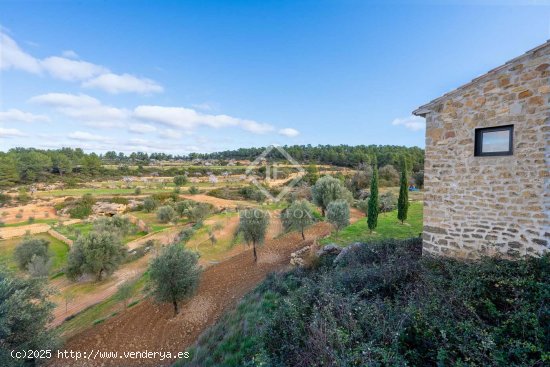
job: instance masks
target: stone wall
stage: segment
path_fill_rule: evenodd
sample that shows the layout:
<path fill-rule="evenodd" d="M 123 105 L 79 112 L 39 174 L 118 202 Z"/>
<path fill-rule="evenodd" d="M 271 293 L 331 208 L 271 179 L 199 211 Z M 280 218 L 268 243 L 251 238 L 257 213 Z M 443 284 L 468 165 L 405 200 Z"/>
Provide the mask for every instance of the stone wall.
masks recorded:
<path fill-rule="evenodd" d="M 459 257 L 475 258 L 483 254 L 491 255 L 500 254 L 509 257 L 540 254 L 550 249 L 550 41 L 545 44 L 474 80 L 470 83 L 418 109 L 415 113 L 426 117 L 426 147 L 423 252 Z M 474 157 L 474 134 L 476 128 L 496 126 L 514 124 L 514 154 L 509 156 Z"/>

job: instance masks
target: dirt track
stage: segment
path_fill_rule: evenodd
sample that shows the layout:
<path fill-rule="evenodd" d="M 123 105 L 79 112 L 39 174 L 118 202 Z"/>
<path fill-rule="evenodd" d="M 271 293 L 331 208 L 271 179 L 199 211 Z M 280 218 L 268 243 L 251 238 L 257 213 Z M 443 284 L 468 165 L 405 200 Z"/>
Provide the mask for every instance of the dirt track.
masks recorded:
<path fill-rule="evenodd" d="M 258 252 L 259 259 L 256 265 L 253 260 L 252 251 L 249 249 L 219 264 L 207 268 L 203 273 L 197 294 L 190 300 L 182 305 L 180 314 L 175 318 L 170 304 L 158 305 L 148 299 L 112 319 L 91 328 L 67 341 L 64 349 L 84 352 L 93 350 L 126 352 L 133 351 L 169 351 L 173 353 L 181 352 L 193 344 L 202 331 L 215 322 L 227 308 L 231 307 L 245 294 L 252 289 L 270 272 L 283 269 L 288 266 L 291 252 L 310 244 L 314 239 L 324 237 L 330 233 L 330 226 L 326 223 L 319 223 L 306 230 L 306 241 L 302 240 L 300 234 L 294 232 L 268 241 Z M 77 360 L 52 360 L 51 366 L 120 366 L 120 359 Z M 140 359 L 126 359 L 123 366 L 169 366 L 174 360 Z"/>

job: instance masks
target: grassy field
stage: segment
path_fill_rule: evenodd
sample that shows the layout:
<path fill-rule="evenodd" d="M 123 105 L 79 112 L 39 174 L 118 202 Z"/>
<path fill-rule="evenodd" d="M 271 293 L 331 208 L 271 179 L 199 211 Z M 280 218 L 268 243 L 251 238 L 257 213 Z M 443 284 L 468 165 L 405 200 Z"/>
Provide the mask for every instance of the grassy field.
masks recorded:
<path fill-rule="evenodd" d="M 68 238 L 72 240 L 76 240 L 79 235 L 87 235 L 92 229 L 94 225 L 90 222 L 81 222 L 70 225 L 66 226 L 56 227 L 55 230 L 64 235 Z M 147 234 L 148 233 L 142 232 L 135 232 L 127 235 L 122 238 L 123 242 L 127 243 L 134 240 Z"/>
<path fill-rule="evenodd" d="M 397 210 L 387 213 L 380 214 L 378 218 L 378 225 L 375 231 L 371 233 L 368 228 L 366 218 L 361 219 L 355 223 L 345 228 L 338 233 L 334 233 L 330 236 L 320 241 L 321 244 L 336 243 L 342 245 L 347 245 L 354 242 L 364 242 L 368 240 L 386 238 L 403 238 L 416 237 L 422 232 L 423 218 L 423 202 L 411 202 L 408 214 L 408 219 L 403 225 L 397 218 Z"/>
<path fill-rule="evenodd" d="M 138 211 L 132 212 L 130 214 L 142 220 L 149 226 L 151 230 L 150 232 L 156 232 L 172 226 L 172 224 L 168 223 L 163 223 L 159 222 L 156 216 L 156 212 L 150 212 L 150 213 L 143 211 Z M 180 220 L 177 224 L 185 223 L 185 221 Z"/>
<path fill-rule="evenodd" d="M 32 235 L 33 238 L 39 238 L 47 240 L 50 242 L 49 248 L 52 255 L 52 265 L 50 273 L 54 274 L 60 270 L 66 263 L 69 250 L 69 246 L 64 243 L 45 233 Z M 23 239 L 23 237 L 14 238 L 0 241 L 0 265 L 12 270 L 16 270 L 17 268 L 16 264 L 13 258 L 13 253 L 18 245 Z"/>
<path fill-rule="evenodd" d="M 82 196 L 86 194 L 91 194 L 97 196 L 122 195 L 135 195 L 135 188 L 76 188 L 74 189 L 53 190 L 49 191 L 40 191 L 35 194 L 39 197 L 54 197 L 77 196 Z M 141 188 L 141 194 L 143 195 L 152 194 L 160 192 L 169 192 L 173 190 L 170 188 L 163 189 L 155 188 L 149 188 L 151 189 Z"/>
<path fill-rule="evenodd" d="M 33 221 L 26 220 L 21 222 L 6 224 L 3 225 L 3 227 L 18 227 L 27 225 L 32 224 L 48 224 L 52 225 L 56 223 L 57 223 L 58 219 L 37 219 Z"/>
<path fill-rule="evenodd" d="M 123 311 L 124 305 L 122 301 L 116 293 L 110 297 L 84 310 L 62 324 L 58 328 L 58 330 L 63 337 L 69 337 L 90 327 L 95 324 L 100 323 L 107 319 L 107 318 L 115 316 L 118 312 Z M 148 274 L 144 273 L 136 282 L 133 288 L 132 295 L 128 302 L 128 306 L 132 306 L 136 303 L 135 301 L 141 297 L 141 292 L 145 285 L 148 279 Z"/>
<path fill-rule="evenodd" d="M 233 232 L 222 233 L 224 230 L 213 232 L 216 238 L 216 242 L 213 245 L 209 238 L 209 232 L 214 226 L 205 224 L 199 229 L 197 231 L 185 245 L 189 250 L 197 251 L 200 255 L 202 260 L 210 261 L 214 262 L 223 260 L 224 255 L 233 248 L 234 244 L 233 239 Z M 219 223 L 225 226 L 228 220 L 238 215 L 237 213 L 227 213 L 210 216 L 208 220 L 214 223 Z"/>

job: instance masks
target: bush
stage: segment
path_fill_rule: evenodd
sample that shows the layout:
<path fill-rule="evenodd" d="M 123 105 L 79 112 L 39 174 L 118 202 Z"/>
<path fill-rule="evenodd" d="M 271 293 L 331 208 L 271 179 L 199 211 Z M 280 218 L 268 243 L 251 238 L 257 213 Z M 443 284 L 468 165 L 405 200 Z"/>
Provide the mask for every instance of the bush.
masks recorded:
<path fill-rule="evenodd" d="M 177 217 L 177 213 L 176 212 L 171 206 L 167 205 L 168 206 L 163 206 L 158 209 L 157 212 L 157 219 L 162 223 L 166 223 L 171 222 Z"/>
<path fill-rule="evenodd" d="M 397 198 L 395 196 L 392 192 L 389 191 L 384 194 L 380 195 L 379 200 L 379 210 L 381 213 L 390 212 L 396 209 L 397 202 Z"/>
<path fill-rule="evenodd" d="M 186 176 L 182 175 L 178 175 L 174 177 L 173 181 L 176 186 L 177 187 L 185 185 L 187 182 L 188 181 Z"/>
<path fill-rule="evenodd" d="M 69 204 L 73 206 L 68 210 L 68 212 L 71 218 L 83 219 L 87 217 L 92 214 L 92 208 L 95 203 L 95 200 L 91 194 L 86 194 L 75 203 Z"/>
<path fill-rule="evenodd" d="M 48 326 L 52 319 L 55 305 L 51 300 L 53 293 L 44 280 L 16 276 L 0 271 L 0 303 L 2 326 L 2 341 L 0 345 L 0 367 L 16 367 L 41 365 L 44 360 L 20 359 L 13 358 L 12 351 L 43 350 L 55 350 L 60 346 L 56 329 Z"/>
<path fill-rule="evenodd" d="M 118 234 L 106 231 L 93 231 L 85 236 L 79 236 L 72 246 L 68 256 L 66 272 L 68 278 L 74 280 L 83 274 L 90 274 L 95 276 L 96 280 L 101 281 L 104 275 L 109 275 L 113 273 L 123 261 L 126 255 L 126 248 L 122 243 Z"/>
<path fill-rule="evenodd" d="M 344 200 L 337 200 L 332 202 L 328 205 L 326 215 L 327 219 L 336 229 L 338 231 L 345 227 L 349 225 L 350 219 L 350 211 L 348 203 Z"/>
<path fill-rule="evenodd" d="M 188 216 L 191 221 L 196 222 L 198 223 L 203 221 L 211 212 L 213 208 L 210 204 L 206 203 L 198 203 L 198 204 L 188 211 Z"/>
<path fill-rule="evenodd" d="M 265 195 L 255 186 L 250 185 L 245 187 L 241 188 L 239 192 L 246 200 L 253 200 L 259 202 L 261 202 L 265 200 Z"/>
<path fill-rule="evenodd" d="M 16 248 L 14 252 L 14 257 L 19 269 L 26 270 L 34 255 L 48 260 L 50 256 L 49 251 L 49 241 L 44 239 L 34 238 L 25 238 Z"/>
<path fill-rule="evenodd" d="M 158 206 L 158 202 L 152 197 L 148 197 L 144 200 L 143 204 L 143 208 L 146 212 L 150 212 L 154 211 L 157 207 Z"/>
<path fill-rule="evenodd" d="M 10 203 L 12 197 L 6 194 L 0 193 L 0 207 L 2 207 Z"/>
<path fill-rule="evenodd" d="M 115 215 L 112 217 L 101 217 L 97 219 L 93 223 L 93 230 L 97 232 L 102 231 L 108 232 L 119 235 L 121 237 L 125 236 L 136 230 L 136 226 L 132 224 L 127 216 L 119 215 Z"/>
<path fill-rule="evenodd" d="M 158 302 L 170 302 L 174 308 L 174 314 L 179 313 L 178 302 L 188 298 L 193 295 L 198 286 L 201 269 L 198 263 L 199 255 L 184 248 L 178 244 L 174 244 L 163 248 L 158 256 L 152 260 L 148 270 L 152 287 L 152 294 Z"/>
<path fill-rule="evenodd" d="M 193 195 L 198 194 L 199 194 L 200 191 L 199 190 L 196 186 L 191 186 L 189 189 L 189 194 Z"/>
<path fill-rule="evenodd" d="M 140 187 L 136 187 L 134 191 L 134 194 L 137 195 L 141 195 L 142 191 Z"/>
<path fill-rule="evenodd" d="M 115 196 L 108 200 L 109 202 L 119 204 L 128 205 L 129 203 L 129 199 L 125 198 L 126 197 L 121 197 Z"/>
<path fill-rule="evenodd" d="M 549 357 L 550 310 L 548 305 L 550 273 L 550 255 L 516 261 L 488 258 L 477 261 L 465 261 L 446 258 L 421 257 L 421 238 L 402 241 L 391 240 L 352 247 L 334 263 L 330 261 L 314 269 L 299 268 L 291 272 L 270 276 L 233 311 L 226 315 L 212 328 L 201 335 L 189 361 L 180 361 L 180 365 L 223 366 L 264 365 L 279 366 L 543 366 Z"/>
<path fill-rule="evenodd" d="M 48 257 L 33 255 L 30 261 L 27 266 L 27 270 L 30 276 L 35 277 L 44 277 L 48 276 L 52 263 L 52 258 Z"/>

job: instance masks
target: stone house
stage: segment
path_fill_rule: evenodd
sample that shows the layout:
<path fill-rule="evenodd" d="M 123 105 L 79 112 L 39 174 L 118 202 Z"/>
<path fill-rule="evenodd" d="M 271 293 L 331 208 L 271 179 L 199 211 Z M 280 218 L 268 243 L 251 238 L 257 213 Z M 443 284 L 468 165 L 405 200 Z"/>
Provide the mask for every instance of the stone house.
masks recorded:
<path fill-rule="evenodd" d="M 550 248 L 550 41 L 524 54 L 417 109 L 412 113 L 426 118 L 425 181 L 423 247 L 424 253 L 470 258 L 475 258 L 481 255 L 498 255 L 509 257 L 541 254 Z"/>

